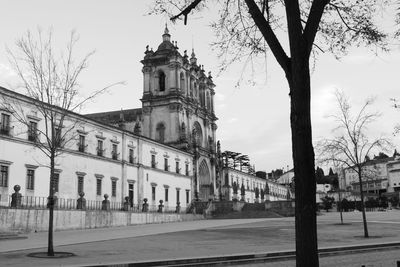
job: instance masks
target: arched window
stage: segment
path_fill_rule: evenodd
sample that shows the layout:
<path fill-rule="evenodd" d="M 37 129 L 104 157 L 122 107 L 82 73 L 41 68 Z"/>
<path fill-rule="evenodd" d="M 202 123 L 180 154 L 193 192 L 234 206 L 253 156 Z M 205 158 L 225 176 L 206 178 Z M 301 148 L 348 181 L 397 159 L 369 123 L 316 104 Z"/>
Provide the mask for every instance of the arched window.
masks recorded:
<path fill-rule="evenodd" d="M 158 123 L 156 127 L 156 140 L 163 143 L 165 139 L 165 127 L 164 123 Z"/>
<path fill-rule="evenodd" d="M 193 89 L 194 85 L 194 80 L 192 76 L 190 79 L 190 84 L 189 95 L 192 99 L 193 96 L 194 88 Z"/>
<path fill-rule="evenodd" d="M 182 92 L 185 92 L 185 82 L 184 73 L 181 72 L 180 75 L 180 88 Z"/>
<path fill-rule="evenodd" d="M 198 97 L 198 87 L 196 82 L 194 82 L 194 96 L 193 96 L 196 100 Z"/>
<path fill-rule="evenodd" d="M 193 140 L 198 146 L 202 146 L 203 142 L 203 136 L 201 127 L 199 123 L 197 122 L 195 122 L 193 126 L 192 135 Z"/>
<path fill-rule="evenodd" d="M 209 92 L 207 92 L 207 109 L 211 110 L 211 101 Z"/>
<path fill-rule="evenodd" d="M 165 91 L 165 83 L 166 77 L 164 73 L 165 72 L 160 71 L 158 77 L 159 75 L 159 91 Z"/>

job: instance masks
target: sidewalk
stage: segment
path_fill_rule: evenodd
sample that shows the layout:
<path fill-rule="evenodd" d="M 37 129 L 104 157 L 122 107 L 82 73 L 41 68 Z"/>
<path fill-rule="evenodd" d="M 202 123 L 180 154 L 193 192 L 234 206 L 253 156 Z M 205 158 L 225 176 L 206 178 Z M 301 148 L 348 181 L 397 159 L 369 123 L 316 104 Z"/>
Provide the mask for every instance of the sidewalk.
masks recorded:
<path fill-rule="evenodd" d="M 75 253 L 75 257 L 60 259 L 42 259 L 30 258 L 26 256 L 29 252 L 45 251 L 47 245 L 47 233 L 33 233 L 28 235 L 28 239 L 20 240 L 0 241 L 0 263 L 9 266 L 40 266 L 73 266 L 166 260 L 188 258 L 216 257 L 245 254 L 249 255 L 254 254 L 294 251 L 294 218 L 275 218 L 267 219 L 208 220 L 162 224 L 144 225 L 116 228 L 70 231 L 56 232 L 54 237 L 55 251 Z M 400 213 L 381 213 L 367 213 L 371 238 L 367 239 L 363 238 L 361 214 L 353 213 L 344 214 L 345 225 L 338 225 L 338 213 L 329 213 L 318 217 L 318 227 L 319 249 L 326 248 L 378 244 L 400 242 Z"/>
<path fill-rule="evenodd" d="M 54 232 L 54 247 L 60 246 L 94 242 L 127 238 L 138 237 L 161 234 L 194 230 L 205 229 L 213 227 L 232 226 L 248 223 L 254 223 L 272 219 L 260 218 L 262 219 L 248 219 L 226 220 L 205 220 L 182 222 L 155 224 L 138 225 L 122 227 L 89 229 L 83 230 L 71 230 Z M 20 237 L 27 237 L 27 239 L 7 240 L 0 241 L 0 253 L 22 250 L 41 248 L 47 248 L 47 244 L 48 232 L 39 232 L 37 233 L 21 234 Z M 294 220 L 294 218 L 286 218 L 286 220 Z"/>

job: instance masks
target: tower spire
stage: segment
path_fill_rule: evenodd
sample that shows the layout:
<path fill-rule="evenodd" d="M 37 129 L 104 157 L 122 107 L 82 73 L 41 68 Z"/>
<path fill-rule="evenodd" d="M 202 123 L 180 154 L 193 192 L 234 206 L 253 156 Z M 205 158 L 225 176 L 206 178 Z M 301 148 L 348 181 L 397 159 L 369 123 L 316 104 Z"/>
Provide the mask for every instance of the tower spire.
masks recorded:
<path fill-rule="evenodd" d="M 165 23 L 165 28 L 163 36 L 162 34 L 163 42 L 168 41 L 166 42 L 170 42 L 170 39 L 171 35 L 169 34 L 169 30 L 167 26 L 167 23 Z"/>

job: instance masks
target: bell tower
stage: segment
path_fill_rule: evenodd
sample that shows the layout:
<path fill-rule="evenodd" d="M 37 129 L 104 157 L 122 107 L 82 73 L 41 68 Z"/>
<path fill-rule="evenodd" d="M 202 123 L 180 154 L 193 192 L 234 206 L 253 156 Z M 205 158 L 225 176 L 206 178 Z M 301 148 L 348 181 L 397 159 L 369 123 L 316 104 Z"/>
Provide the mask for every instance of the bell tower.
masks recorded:
<path fill-rule="evenodd" d="M 193 49 L 189 58 L 186 50 L 181 55 L 176 41 L 171 41 L 171 36 L 166 25 L 162 38 L 162 42 L 155 51 L 146 47 L 144 58 L 141 62 L 144 82 L 143 86 L 142 109 L 142 135 L 160 142 L 168 144 L 177 148 L 193 152 L 196 163 L 195 174 L 200 176 L 196 188 L 196 192 L 203 192 L 203 198 L 207 198 L 211 183 L 215 183 L 215 156 L 217 120 L 214 111 L 214 85 L 210 71 L 207 76 L 203 66 L 199 64 Z"/>
<path fill-rule="evenodd" d="M 144 58 L 141 62 L 143 66 L 142 70 L 144 83 L 143 84 L 142 110 L 143 114 L 142 133 L 145 136 L 158 141 L 182 148 L 188 147 L 192 139 L 192 135 L 194 128 L 202 137 L 198 144 L 205 148 L 209 148 L 210 142 L 215 140 L 216 118 L 214 112 L 213 102 L 215 85 L 213 84 L 211 74 L 205 75 L 204 67 L 197 64 L 197 59 L 193 50 L 189 59 L 186 50 L 181 54 L 176 42 L 172 41 L 167 25 L 162 36 L 162 41 L 155 52 L 147 46 Z"/>

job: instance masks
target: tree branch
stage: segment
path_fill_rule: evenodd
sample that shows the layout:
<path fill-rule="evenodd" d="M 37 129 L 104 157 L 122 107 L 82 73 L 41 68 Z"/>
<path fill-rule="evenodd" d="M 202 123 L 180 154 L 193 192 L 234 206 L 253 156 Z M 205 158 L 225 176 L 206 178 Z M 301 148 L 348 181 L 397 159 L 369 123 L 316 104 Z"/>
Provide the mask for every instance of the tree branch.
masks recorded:
<path fill-rule="evenodd" d="M 289 66 L 290 62 L 290 59 L 285 52 L 276 36 L 271 27 L 254 1 L 255 0 L 245 0 L 249 10 L 249 12 L 258 28 L 260 30 L 276 59 L 286 74 L 290 74 L 290 70 Z"/>
<path fill-rule="evenodd" d="M 307 51 L 308 55 L 310 55 L 316 34 L 318 30 L 319 24 L 321 20 L 325 7 L 330 1 L 331 0 L 314 0 L 312 4 L 306 25 L 303 34 L 303 38 L 305 41 L 307 47 Z"/>

